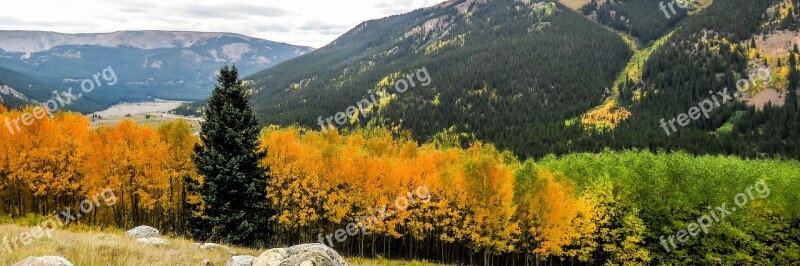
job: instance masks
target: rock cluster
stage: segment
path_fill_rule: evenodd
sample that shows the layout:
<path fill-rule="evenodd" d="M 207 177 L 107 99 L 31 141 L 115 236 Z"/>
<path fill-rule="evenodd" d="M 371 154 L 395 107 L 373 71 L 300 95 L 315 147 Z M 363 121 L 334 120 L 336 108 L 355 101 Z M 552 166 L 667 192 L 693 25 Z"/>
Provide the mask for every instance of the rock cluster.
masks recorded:
<path fill-rule="evenodd" d="M 348 265 L 340 255 L 336 251 L 329 247 L 318 243 L 312 244 L 303 244 L 294 246 L 287 248 L 277 248 L 268 250 L 263 253 L 257 258 L 252 266 L 296 266 L 300 265 L 305 266 L 344 266 Z"/>
<path fill-rule="evenodd" d="M 258 257 L 246 255 L 236 255 L 237 253 L 226 246 L 213 243 L 195 243 L 190 246 L 192 248 L 206 250 L 224 250 L 234 255 L 227 261 L 226 266 L 349 266 L 339 254 L 331 248 L 325 245 L 316 243 L 312 244 L 303 244 L 294 246 L 287 248 L 276 248 L 270 249 L 264 252 Z M 160 238 L 160 233 L 157 229 L 147 226 L 139 226 L 125 233 L 128 237 L 135 238 L 137 243 L 150 246 L 165 246 L 169 244 L 167 240 Z M 73 264 L 64 258 L 56 256 L 46 256 L 42 257 L 30 257 L 12 266 L 73 266 Z M 207 259 L 200 265 L 211 265 L 210 261 Z M 103 235 L 100 238 L 104 239 L 112 236 Z"/>
<path fill-rule="evenodd" d="M 152 246 L 165 246 L 170 243 L 166 240 L 160 237 L 160 231 L 155 228 L 143 225 L 132 229 L 126 232 L 127 237 L 136 238 L 136 243 Z"/>
<path fill-rule="evenodd" d="M 226 266 L 252 266 L 256 259 L 256 257 L 247 255 L 240 255 L 238 256 L 234 256 L 230 258 L 226 264 Z"/>

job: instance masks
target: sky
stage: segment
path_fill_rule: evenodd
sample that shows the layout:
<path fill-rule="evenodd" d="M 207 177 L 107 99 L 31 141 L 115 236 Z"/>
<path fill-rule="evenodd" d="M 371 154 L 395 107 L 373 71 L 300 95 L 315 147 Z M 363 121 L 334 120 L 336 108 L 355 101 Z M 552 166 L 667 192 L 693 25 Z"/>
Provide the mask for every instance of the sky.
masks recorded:
<path fill-rule="evenodd" d="M 444 0 L 238 0 L 31 0 L 17 1 L 5 0 L 0 9 L 0 30 L 34 30 L 67 33 L 97 33 L 124 30 L 165 30 L 188 31 L 229 32 L 275 41 L 318 48 L 328 44 L 340 35 L 364 21 L 403 13 L 444 2 Z"/>

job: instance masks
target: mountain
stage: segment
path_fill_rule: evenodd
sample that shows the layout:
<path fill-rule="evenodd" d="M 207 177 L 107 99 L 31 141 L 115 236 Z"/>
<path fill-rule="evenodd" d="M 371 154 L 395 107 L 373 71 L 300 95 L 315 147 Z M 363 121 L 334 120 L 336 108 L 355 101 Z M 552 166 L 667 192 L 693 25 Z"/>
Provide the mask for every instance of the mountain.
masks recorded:
<path fill-rule="evenodd" d="M 14 71 L 0 67 L 0 77 L 7 77 L 0 80 L 0 103 L 1 103 L 7 106 L 18 106 L 23 105 L 29 101 L 28 97 L 15 88 L 28 88 L 33 86 L 32 84 L 36 83 L 34 79 Z M 45 84 L 39 85 L 37 84 L 37 87 L 51 88 Z"/>
<path fill-rule="evenodd" d="M 5 106 L 17 108 L 44 102 L 48 99 L 58 99 L 53 92 L 57 91 L 62 95 L 60 99 L 65 99 L 64 94 L 67 90 L 60 88 L 27 75 L 2 67 L 0 67 L 0 102 Z M 76 99 L 62 109 L 69 109 L 98 110 L 104 108 L 104 105 L 87 97 Z"/>
<path fill-rule="evenodd" d="M 248 77 L 256 90 L 252 98 L 262 124 L 297 125 L 317 129 L 341 112 L 343 127 L 379 126 L 410 131 L 417 140 L 487 141 L 525 158 L 576 152 L 597 152 L 605 149 L 682 150 L 697 154 L 730 154 L 747 157 L 800 157 L 797 140 L 800 136 L 796 92 L 800 77 L 795 60 L 788 54 L 800 33 L 798 3 L 787 0 L 701 0 L 688 2 L 682 7 L 656 0 L 572 1 L 557 2 L 528 0 L 452 0 L 436 6 L 360 24 L 325 47 Z M 735 91 L 742 79 L 749 84 L 736 99 L 717 104 L 706 117 L 685 121 L 680 117 L 718 93 Z M 429 72 L 431 86 L 415 86 L 401 93 L 390 86 L 423 68 Z M 376 108 L 353 109 L 359 102 L 378 95 Z M 755 74 L 766 67 L 774 83 L 756 82 Z M 671 120 L 676 127 L 665 132 L 665 123 Z"/>
<path fill-rule="evenodd" d="M 198 100 L 209 96 L 216 72 L 222 64 L 236 64 L 242 74 L 251 74 L 313 50 L 312 48 L 297 46 L 229 33 L 150 31 L 122 31 L 110 33 L 72 34 L 31 31 L 0 31 L 0 67 L 19 74 L 5 75 L 0 71 L 0 82 L 13 79 L 20 74 L 33 81 L 18 85 L 14 89 L 34 101 L 46 101 L 52 94 L 52 89 L 65 92 L 70 87 L 77 88 L 81 86 L 80 82 L 111 66 L 119 81 L 112 86 L 100 87 L 66 108 L 84 112 L 95 111 L 122 101 L 140 101 L 155 98 L 182 100 Z M 45 88 L 51 91 L 43 95 L 34 91 Z"/>
<path fill-rule="evenodd" d="M 556 129 L 543 129 L 541 125 L 563 125 L 563 121 L 579 115 L 602 102 L 606 93 L 632 53 L 625 41 L 613 32 L 560 4 L 549 2 L 498 0 L 452 0 L 436 6 L 382 19 L 364 22 L 323 48 L 248 77 L 256 91 L 252 99 L 263 124 L 298 124 L 319 129 L 318 118 L 330 117 L 363 99 L 369 99 L 371 90 L 382 91 L 401 77 L 423 67 L 430 73 L 431 85 L 426 87 L 418 86 L 387 100 L 353 123 L 360 125 L 372 124 L 409 129 L 418 139 L 425 140 L 450 132 L 461 133 L 492 142 L 503 148 L 523 147 L 528 139 L 540 134 L 558 134 Z M 526 149 L 515 149 L 524 155 Z M 537 132 L 536 127 L 546 132 Z"/>

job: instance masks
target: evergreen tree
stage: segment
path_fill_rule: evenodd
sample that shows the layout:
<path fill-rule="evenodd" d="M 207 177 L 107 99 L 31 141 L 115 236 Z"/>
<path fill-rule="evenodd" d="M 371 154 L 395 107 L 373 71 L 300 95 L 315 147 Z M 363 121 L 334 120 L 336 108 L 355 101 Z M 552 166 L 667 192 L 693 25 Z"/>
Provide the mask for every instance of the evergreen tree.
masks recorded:
<path fill-rule="evenodd" d="M 796 55 L 794 51 L 792 51 L 791 53 L 790 51 L 789 62 L 789 76 L 788 78 L 789 90 L 792 91 L 796 90 L 798 86 L 798 82 L 800 82 L 800 72 L 798 72 L 798 70 L 796 66 L 797 62 L 796 61 Z"/>
<path fill-rule="evenodd" d="M 266 198 L 266 186 L 268 178 L 265 170 L 259 164 L 266 154 L 258 149 L 259 128 L 251 107 L 246 89 L 239 78 L 237 68 L 225 66 L 220 71 L 218 78 L 219 85 L 215 87 L 204 114 L 205 121 L 201 123 L 200 144 L 196 146 L 193 158 L 198 172 L 204 178 L 199 193 L 204 205 L 202 211 L 202 222 L 189 224 L 196 226 L 206 224 L 205 228 L 192 228 L 197 237 L 239 245 L 248 245 L 264 243 L 268 233 L 267 221 L 270 214 Z"/>

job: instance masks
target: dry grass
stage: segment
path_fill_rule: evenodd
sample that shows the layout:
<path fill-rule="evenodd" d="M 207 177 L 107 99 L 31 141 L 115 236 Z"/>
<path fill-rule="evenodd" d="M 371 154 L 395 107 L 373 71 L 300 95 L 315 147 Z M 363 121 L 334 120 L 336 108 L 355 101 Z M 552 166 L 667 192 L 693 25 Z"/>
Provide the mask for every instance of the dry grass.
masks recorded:
<path fill-rule="evenodd" d="M 189 246 L 195 241 L 179 238 L 165 238 L 171 243 L 167 246 L 161 247 L 153 247 L 137 244 L 135 240 L 124 236 L 124 232 L 120 230 L 99 230 L 85 229 L 84 232 L 61 230 L 54 230 L 51 238 L 44 237 L 36 240 L 26 246 L 15 249 L 13 253 L 9 254 L 4 244 L 0 242 L 0 265 L 11 265 L 30 256 L 62 256 L 77 266 L 139 266 L 143 265 L 198 266 L 205 259 L 209 259 L 213 265 L 224 265 L 232 255 L 222 250 L 205 250 L 193 249 Z M 431 266 L 438 265 L 424 262 L 405 262 L 380 259 L 376 260 L 355 258 L 346 260 L 353 266 L 368 265 Z M 25 232 L 29 232 L 31 227 L 12 225 L 0 225 L 0 241 L 3 236 L 16 237 Z M 240 254 L 257 256 L 264 251 L 259 250 L 231 247 Z"/>
<path fill-rule="evenodd" d="M 349 258 L 351 259 L 346 259 L 348 263 L 352 266 L 440 266 L 443 264 L 436 264 L 423 261 L 410 261 L 412 262 L 405 261 L 401 261 L 382 259 L 373 259 L 353 258 Z"/>
<path fill-rule="evenodd" d="M 29 245 L 17 249 L 10 255 L 6 252 L 0 256 L 0 265 L 10 265 L 31 256 L 41 256 L 52 255 L 61 256 L 67 259 L 77 266 L 96 266 L 117 265 L 121 266 L 158 265 L 199 265 L 205 259 L 209 259 L 213 265 L 223 265 L 232 255 L 220 250 L 196 250 L 189 247 L 194 242 L 184 239 L 168 238 L 170 245 L 163 247 L 151 247 L 135 243 L 134 239 L 125 237 L 123 231 L 104 231 L 73 232 L 62 230 L 54 230 L 51 238 L 45 237 L 35 240 Z M 18 236 L 22 233 L 28 232 L 31 228 L 12 225 L 0 225 L 0 231 L 3 235 Z M 235 250 L 241 254 L 257 256 L 262 252 L 250 249 L 236 248 Z"/>
<path fill-rule="evenodd" d="M 147 116 L 149 114 L 139 114 L 133 115 L 129 117 L 121 116 L 123 117 L 115 117 L 99 119 L 95 118 L 91 120 L 91 125 L 96 128 L 103 126 L 113 126 L 124 121 L 129 120 L 133 122 L 138 125 L 146 125 L 151 127 L 156 128 L 165 123 L 174 121 L 179 119 L 175 118 L 164 117 L 159 113 L 152 113 L 148 119 Z M 196 133 L 200 131 L 200 122 L 195 120 L 190 120 L 182 119 L 189 124 L 192 133 Z"/>

